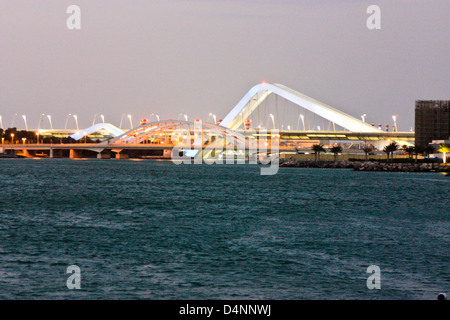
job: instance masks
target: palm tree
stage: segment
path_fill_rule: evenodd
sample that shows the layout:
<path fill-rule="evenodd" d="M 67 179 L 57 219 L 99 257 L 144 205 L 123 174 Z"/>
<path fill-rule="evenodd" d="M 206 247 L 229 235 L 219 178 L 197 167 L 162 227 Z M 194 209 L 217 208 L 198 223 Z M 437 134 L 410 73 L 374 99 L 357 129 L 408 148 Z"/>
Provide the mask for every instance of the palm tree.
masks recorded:
<path fill-rule="evenodd" d="M 390 143 L 388 146 L 390 150 L 392 159 L 393 161 L 394 156 L 394 152 L 398 150 L 399 149 L 399 145 L 394 141 L 395 142 Z"/>
<path fill-rule="evenodd" d="M 364 151 L 365 155 L 365 161 L 368 161 L 368 154 L 374 150 L 371 147 L 367 146 L 362 149 Z"/>
<path fill-rule="evenodd" d="M 394 152 L 398 150 L 399 148 L 399 146 L 395 141 L 391 143 L 383 148 L 383 153 L 384 151 L 387 155 L 387 160 L 389 160 L 389 156 L 391 153 L 392 157 L 392 161 L 394 157 Z"/>
<path fill-rule="evenodd" d="M 382 151 L 386 153 L 387 157 L 387 161 L 389 161 L 389 156 L 391 151 L 390 150 L 389 145 L 386 145 L 383 149 Z"/>
<path fill-rule="evenodd" d="M 312 146 L 312 150 L 314 151 L 315 157 L 315 161 L 318 161 L 318 158 L 320 161 L 320 152 L 325 152 L 325 150 L 323 146 L 324 145 L 316 144 Z"/>
<path fill-rule="evenodd" d="M 333 146 L 330 150 L 334 155 L 335 161 L 337 161 L 338 153 L 341 153 L 343 149 L 342 148 L 341 146 Z"/>
<path fill-rule="evenodd" d="M 438 152 L 443 153 L 443 163 L 446 163 L 446 154 L 449 153 L 450 153 L 450 144 L 441 144 L 439 149 Z"/>
<path fill-rule="evenodd" d="M 407 154 L 408 154 L 409 158 L 410 159 L 411 159 L 413 154 L 414 154 L 414 147 L 412 146 L 408 146 L 404 149 Z"/>

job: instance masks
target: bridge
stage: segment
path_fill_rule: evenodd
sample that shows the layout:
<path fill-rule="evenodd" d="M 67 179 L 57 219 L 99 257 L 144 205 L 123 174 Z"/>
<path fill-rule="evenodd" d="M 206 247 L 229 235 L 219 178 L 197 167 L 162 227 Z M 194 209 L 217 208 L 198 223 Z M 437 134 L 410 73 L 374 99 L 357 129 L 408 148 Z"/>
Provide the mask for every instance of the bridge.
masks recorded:
<path fill-rule="evenodd" d="M 210 122 L 195 121 L 165 120 L 144 123 L 133 129 L 125 132 L 112 125 L 103 123 L 72 133 L 71 137 L 81 143 L 53 144 L 2 144 L 3 150 L 12 150 L 25 156 L 31 156 L 45 152 L 44 156 L 54 157 L 61 156 L 68 156 L 72 158 L 82 157 L 83 152 L 97 153 L 97 157 L 102 158 L 110 157 L 112 151 L 119 158 L 127 158 L 129 152 L 160 151 L 163 157 L 169 157 L 175 147 L 185 154 L 190 150 L 203 150 L 190 155 L 211 157 L 211 149 L 236 150 L 236 146 L 243 146 L 247 149 L 263 149 L 268 146 L 270 152 L 273 142 L 277 142 L 278 152 L 297 152 L 302 149 L 308 151 L 313 144 L 363 143 L 372 145 L 380 150 L 389 143 L 394 141 L 401 145 L 411 145 L 414 140 L 414 132 L 398 132 L 394 126 L 392 131 L 381 130 L 381 124 L 377 127 L 334 108 L 280 84 L 261 83 L 251 88 L 230 112 L 221 120 Z M 107 138 L 98 143 L 82 143 L 84 138 L 100 132 Z"/>

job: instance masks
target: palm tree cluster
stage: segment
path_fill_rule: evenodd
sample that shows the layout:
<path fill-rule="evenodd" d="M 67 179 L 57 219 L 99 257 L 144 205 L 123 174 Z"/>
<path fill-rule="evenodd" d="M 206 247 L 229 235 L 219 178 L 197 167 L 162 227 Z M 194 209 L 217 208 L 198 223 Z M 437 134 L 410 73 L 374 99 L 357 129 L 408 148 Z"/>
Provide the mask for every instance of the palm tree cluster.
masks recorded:
<path fill-rule="evenodd" d="M 365 147 L 361 149 L 364 151 L 365 155 L 365 161 L 368 161 L 368 156 L 373 150 L 374 149 L 369 146 L 365 146 Z"/>
<path fill-rule="evenodd" d="M 337 161 L 338 154 L 342 152 L 343 148 L 340 146 L 333 146 L 330 150 L 334 155 L 335 161 Z"/>
<path fill-rule="evenodd" d="M 399 148 L 399 146 L 395 141 L 387 145 L 383 148 L 383 152 L 385 152 L 387 156 L 387 160 L 389 161 L 389 156 L 391 155 L 393 160 L 393 156 L 394 152 L 398 150 Z"/>
<path fill-rule="evenodd" d="M 316 161 L 320 160 L 320 153 L 322 152 L 326 152 L 326 150 L 323 145 L 317 144 L 313 145 L 312 148 L 313 152 L 314 150 L 315 160 Z M 335 161 L 337 161 L 338 154 L 341 153 L 342 153 L 343 149 L 341 146 L 332 146 L 334 147 L 330 148 L 330 152 L 334 154 Z"/>
<path fill-rule="evenodd" d="M 324 147 L 322 146 L 324 145 L 316 144 L 312 146 L 312 150 L 314 151 L 315 158 L 315 161 L 318 161 L 320 158 L 320 154 L 321 152 L 325 152 L 326 151 Z"/>

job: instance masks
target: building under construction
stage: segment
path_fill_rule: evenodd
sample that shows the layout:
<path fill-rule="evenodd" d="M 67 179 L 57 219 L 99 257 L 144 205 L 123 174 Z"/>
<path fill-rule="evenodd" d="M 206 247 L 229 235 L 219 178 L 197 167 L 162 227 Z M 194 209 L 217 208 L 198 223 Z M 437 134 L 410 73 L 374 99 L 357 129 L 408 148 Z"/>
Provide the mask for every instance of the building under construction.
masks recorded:
<path fill-rule="evenodd" d="M 417 100 L 415 107 L 415 141 L 416 145 L 424 147 L 434 140 L 448 140 L 450 137 L 450 100 Z"/>

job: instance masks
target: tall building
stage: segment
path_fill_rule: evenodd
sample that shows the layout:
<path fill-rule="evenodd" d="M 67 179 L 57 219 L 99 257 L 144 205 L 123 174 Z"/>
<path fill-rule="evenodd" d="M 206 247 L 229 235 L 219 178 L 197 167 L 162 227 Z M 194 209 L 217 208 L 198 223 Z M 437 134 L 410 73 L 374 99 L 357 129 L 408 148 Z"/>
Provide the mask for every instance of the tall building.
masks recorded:
<path fill-rule="evenodd" d="M 450 100 L 442 101 L 444 100 L 417 100 L 415 107 L 415 143 L 419 146 L 426 146 L 433 140 L 448 140 L 450 137 Z"/>

